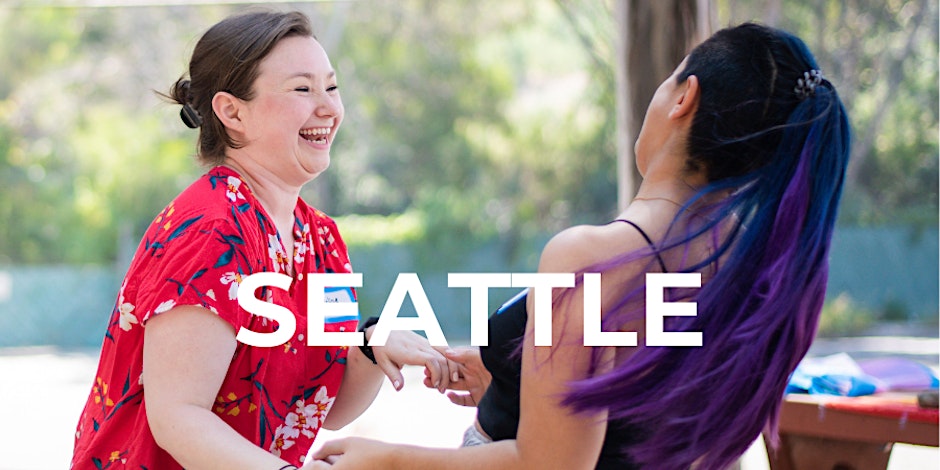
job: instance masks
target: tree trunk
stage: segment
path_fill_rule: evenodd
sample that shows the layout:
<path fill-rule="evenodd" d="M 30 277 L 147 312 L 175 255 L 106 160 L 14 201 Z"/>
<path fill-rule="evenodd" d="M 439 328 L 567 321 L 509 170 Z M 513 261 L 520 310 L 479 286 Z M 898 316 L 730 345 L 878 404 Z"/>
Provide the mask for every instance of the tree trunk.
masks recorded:
<path fill-rule="evenodd" d="M 617 86 L 618 206 L 622 211 L 636 193 L 641 178 L 636 169 L 633 147 L 642 124 L 646 109 L 657 87 L 678 65 L 694 44 L 698 43 L 710 33 L 713 15 L 709 0 L 617 0 L 616 10 L 618 29 L 618 40 L 616 74 Z"/>

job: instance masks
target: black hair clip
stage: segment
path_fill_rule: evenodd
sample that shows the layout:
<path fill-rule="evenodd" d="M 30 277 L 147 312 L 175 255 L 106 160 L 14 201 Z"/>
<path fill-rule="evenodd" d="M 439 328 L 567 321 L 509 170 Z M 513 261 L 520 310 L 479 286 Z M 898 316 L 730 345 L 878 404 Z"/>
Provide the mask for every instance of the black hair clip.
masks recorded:
<path fill-rule="evenodd" d="M 180 116 L 185 125 L 191 129 L 195 129 L 200 127 L 202 123 L 202 119 L 197 111 L 189 104 L 184 104 L 180 113 Z"/>

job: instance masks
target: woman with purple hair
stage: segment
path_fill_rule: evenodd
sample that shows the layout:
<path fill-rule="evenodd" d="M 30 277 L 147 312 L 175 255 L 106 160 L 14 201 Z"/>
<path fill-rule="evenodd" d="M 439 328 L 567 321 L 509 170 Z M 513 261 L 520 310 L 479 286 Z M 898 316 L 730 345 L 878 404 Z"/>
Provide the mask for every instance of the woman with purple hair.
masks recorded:
<path fill-rule="evenodd" d="M 601 273 L 602 331 L 640 331 L 638 347 L 584 347 L 583 304 L 585 285 L 579 274 L 577 286 L 554 296 L 552 348 L 534 346 L 533 295 L 490 318 L 490 344 L 479 353 L 469 349 L 450 355 L 465 364 L 459 387 L 470 395 L 450 394 L 453 402 L 478 405 L 477 419 L 461 449 L 431 449 L 352 438 L 327 443 L 304 468 L 390 468 L 574 469 L 578 468 L 721 469 L 733 463 L 765 429 L 774 440 L 779 409 L 788 377 L 811 345 L 824 298 L 828 273 L 828 252 L 849 153 L 850 135 L 846 112 L 832 84 L 823 77 L 805 43 L 787 32 L 751 23 L 719 31 L 697 47 L 656 90 L 635 147 L 637 166 L 644 179 L 633 202 L 613 221 L 604 225 L 571 227 L 552 238 L 541 255 L 539 272 Z M 702 332 L 701 347 L 665 347 L 645 345 L 646 274 L 659 272 L 701 274 L 701 288 L 669 289 L 667 302 L 696 302 L 697 315 L 666 318 L 666 332 Z M 493 379 L 478 373 L 481 357 Z"/>

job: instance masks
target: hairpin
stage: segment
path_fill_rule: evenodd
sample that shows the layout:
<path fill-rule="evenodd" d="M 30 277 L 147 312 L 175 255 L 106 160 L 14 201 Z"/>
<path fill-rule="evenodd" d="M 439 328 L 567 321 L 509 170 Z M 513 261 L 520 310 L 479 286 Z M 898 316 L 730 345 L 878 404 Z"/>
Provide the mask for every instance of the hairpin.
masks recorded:
<path fill-rule="evenodd" d="M 202 123 L 202 119 L 199 114 L 189 103 L 183 105 L 180 115 L 182 120 L 186 126 L 192 129 L 195 129 L 200 127 Z"/>
<path fill-rule="evenodd" d="M 821 71 L 817 69 L 813 69 L 807 72 L 804 72 L 802 77 L 798 79 L 794 91 L 799 99 L 802 100 L 815 94 L 816 87 L 821 84 L 824 78 Z"/>

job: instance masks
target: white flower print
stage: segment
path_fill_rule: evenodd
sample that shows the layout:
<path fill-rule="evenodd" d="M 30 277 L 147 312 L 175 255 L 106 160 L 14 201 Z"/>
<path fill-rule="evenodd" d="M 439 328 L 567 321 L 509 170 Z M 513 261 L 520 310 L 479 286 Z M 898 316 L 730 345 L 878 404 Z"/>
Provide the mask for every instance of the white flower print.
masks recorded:
<path fill-rule="evenodd" d="M 297 264 L 303 262 L 304 256 L 311 248 L 310 245 L 310 225 L 308 223 L 303 225 L 302 230 L 298 231 L 294 244 L 294 260 Z"/>
<path fill-rule="evenodd" d="M 335 239 L 328 227 L 321 227 L 318 231 L 320 235 L 321 241 L 323 244 L 327 246 L 333 243 Z"/>
<path fill-rule="evenodd" d="M 316 434 L 315 431 L 322 426 L 331 407 L 335 398 L 329 397 L 325 386 L 321 386 L 314 396 L 314 403 L 307 404 L 302 400 L 297 400 L 295 403 L 296 408 L 287 415 L 285 420 L 285 424 L 295 429 L 300 433 L 309 438 L 314 438 Z"/>
<path fill-rule="evenodd" d="M 175 306 L 175 300 L 171 299 L 163 302 L 157 306 L 154 310 L 154 314 L 157 314 L 165 312 L 171 309 Z"/>
<path fill-rule="evenodd" d="M 326 386 L 321 386 L 318 390 L 314 397 L 314 402 L 315 408 L 312 417 L 320 419 L 320 426 L 325 422 L 327 415 L 333 404 L 335 397 L 329 397 Z"/>
<path fill-rule="evenodd" d="M 238 177 L 229 176 L 227 179 L 226 191 L 226 195 L 229 200 L 233 203 L 237 202 L 238 199 L 245 199 L 240 190 L 241 181 Z"/>
<path fill-rule="evenodd" d="M 269 235 L 268 246 L 268 252 L 270 259 L 274 262 L 275 272 L 287 272 L 289 259 L 284 251 L 284 250 L 280 241 L 276 235 Z"/>
<path fill-rule="evenodd" d="M 318 231 L 322 245 L 327 249 L 329 254 L 335 257 L 339 257 L 338 251 L 335 249 L 331 249 L 335 239 L 332 233 L 328 227 L 321 227 Z"/>
<path fill-rule="evenodd" d="M 311 426 L 308 420 L 308 413 L 313 411 L 306 408 L 312 408 L 313 405 L 304 406 L 302 400 L 296 401 L 297 409 L 287 414 L 285 421 L 285 425 L 290 427 L 299 433 L 309 438 L 313 438 L 315 434 L 311 431 Z"/>
<path fill-rule="evenodd" d="M 118 309 L 120 314 L 119 323 L 120 328 L 125 331 L 129 331 L 133 324 L 139 324 L 137 317 L 131 312 L 134 310 L 135 306 L 129 303 L 124 302 L 123 293 L 118 301 L 119 305 Z"/>
<path fill-rule="evenodd" d="M 227 272 L 220 278 L 220 282 L 224 285 L 229 285 L 228 296 L 229 300 L 234 300 L 237 298 L 237 294 L 238 288 L 242 279 L 241 274 L 234 272 Z M 212 297 L 214 300 L 214 293 Z"/>
<path fill-rule="evenodd" d="M 281 425 L 276 429 L 274 438 L 271 444 L 269 452 L 278 457 L 281 455 L 281 451 L 289 448 L 293 446 L 295 442 L 293 439 L 295 439 L 299 436 L 299 432 L 297 429 L 290 426 Z"/>

